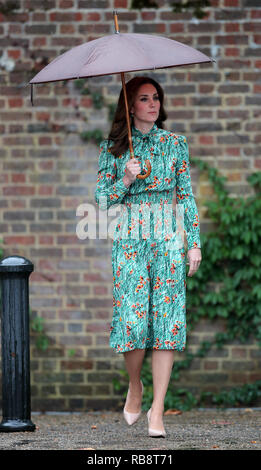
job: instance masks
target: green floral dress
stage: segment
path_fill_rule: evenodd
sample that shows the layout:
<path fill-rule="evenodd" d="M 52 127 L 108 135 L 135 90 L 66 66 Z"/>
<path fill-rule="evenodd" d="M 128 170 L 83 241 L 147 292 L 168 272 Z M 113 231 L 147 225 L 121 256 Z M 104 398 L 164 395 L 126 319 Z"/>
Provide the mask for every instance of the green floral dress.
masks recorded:
<path fill-rule="evenodd" d="M 201 247 L 200 238 L 200 226 L 198 212 L 191 186 L 190 169 L 188 145 L 185 136 L 161 129 L 155 123 L 148 133 L 143 134 L 132 124 L 132 134 L 134 154 L 141 164 L 141 169 L 146 169 L 145 160 L 149 160 L 151 164 L 151 173 L 145 180 L 137 179 L 127 188 L 123 182 L 126 164 L 130 159 L 129 149 L 117 158 L 109 150 L 114 143 L 104 139 L 100 144 L 99 167 L 95 195 L 95 199 L 101 210 L 107 210 L 113 205 L 119 204 L 121 212 L 114 231 L 112 251 L 113 296 L 113 313 L 110 330 L 110 345 L 118 354 L 136 349 L 167 349 L 183 351 L 186 344 L 186 256 L 184 244 L 177 229 L 177 218 L 174 213 L 175 209 L 169 210 L 172 205 L 174 189 L 176 188 L 176 206 L 182 209 L 184 223 L 182 233 L 186 235 L 188 248 Z"/>

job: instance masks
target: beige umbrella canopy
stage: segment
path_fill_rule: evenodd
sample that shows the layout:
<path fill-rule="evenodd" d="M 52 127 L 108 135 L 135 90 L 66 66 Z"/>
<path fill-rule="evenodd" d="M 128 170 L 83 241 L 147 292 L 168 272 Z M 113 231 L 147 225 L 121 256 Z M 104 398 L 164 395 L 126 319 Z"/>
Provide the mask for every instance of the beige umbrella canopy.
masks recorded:
<path fill-rule="evenodd" d="M 120 73 L 125 103 L 129 145 L 130 151 L 130 158 L 134 158 L 130 121 L 124 73 L 145 70 L 152 70 L 201 63 L 215 62 L 216 61 L 197 50 L 174 40 L 155 35 L 128 33 L 121 34 L 119 31 L 117 11 L 113 11 L 115 30 L 114 34 L 105 36 L 95 40 L 90 41 L 75 47 L 57 57 L 46 66 L 29 82 L 31 85 L 31 101 L 33 106 L 33 84 L 108 75 Z M 137 178 L 144 179 L 151 173 L 150 161 L 146 159 L 147 173 L 137 175 Z"/>

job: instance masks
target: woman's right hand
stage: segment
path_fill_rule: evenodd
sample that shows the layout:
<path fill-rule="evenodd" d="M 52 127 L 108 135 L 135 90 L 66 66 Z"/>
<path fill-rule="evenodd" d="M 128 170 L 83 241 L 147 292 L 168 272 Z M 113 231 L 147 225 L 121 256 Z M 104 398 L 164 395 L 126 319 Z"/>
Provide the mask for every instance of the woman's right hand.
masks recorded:
<path fill-rule="evenodd" d="M 136 176 L 141 173 L 141 168 L 139 160 L 138 160 L 135 158 L 131 158 L 126 164 L 125 171 L 125 175 L 123 179 L 125 185 L 128 186 L 133 183 L 136 179 Z"/>

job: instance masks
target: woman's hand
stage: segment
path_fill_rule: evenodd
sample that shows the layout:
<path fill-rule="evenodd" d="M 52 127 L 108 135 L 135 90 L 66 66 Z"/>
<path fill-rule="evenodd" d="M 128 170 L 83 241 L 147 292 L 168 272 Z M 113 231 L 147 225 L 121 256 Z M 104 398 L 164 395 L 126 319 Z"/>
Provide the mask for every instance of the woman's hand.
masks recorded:
<path fill-rule="evenodd" d="M 126 187 L 130 186 L 135 180 L 137 175 L 141 173 L 141 170 L 140 163 L 137 159 L 133 158 L 132 158 L 126 163 L 125 172 L 125 176 L 123 177 L 123 181 Z"/>
<path fill-rule="evenodd" d="M 187 255 L 189 262 L 189 269 L 188 276 L 190 276 L 190 277 L 198 270 L 200 263 L 202 259 L 201 253 L 201 249 L 199 248 L 193 248 L 189 250 L 188 251 Z"/>

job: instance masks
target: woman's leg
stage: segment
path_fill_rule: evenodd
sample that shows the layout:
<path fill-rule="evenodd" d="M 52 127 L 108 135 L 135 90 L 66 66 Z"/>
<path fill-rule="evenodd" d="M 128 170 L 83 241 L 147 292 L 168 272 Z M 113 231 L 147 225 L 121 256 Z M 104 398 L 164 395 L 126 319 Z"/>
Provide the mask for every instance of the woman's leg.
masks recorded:
<path fill-rule="evenodd" d="M 140 409 L 141 403 L 141 391 L 142 393 L 140 378 L 143 360 L 144 359 L 145 349 L 137 349 L 123 353 L 125 361 L 125 366 L 129 376 L 129 391 L 125 406 L 125 410 L 130 413 L 138 413 Z"/>
<path fill-rule="evenodd" d="M 153 386 L 153 394 L 154 392 L 153 400 L 151 408 L 150 427 L 159 430 L 163 430 L 164 428 L 163 422 L 164 404 L 165 397 L 168 387 L 173 365 L 174 359 L 174 350 L 152 350 L 152 364 Z"/>

